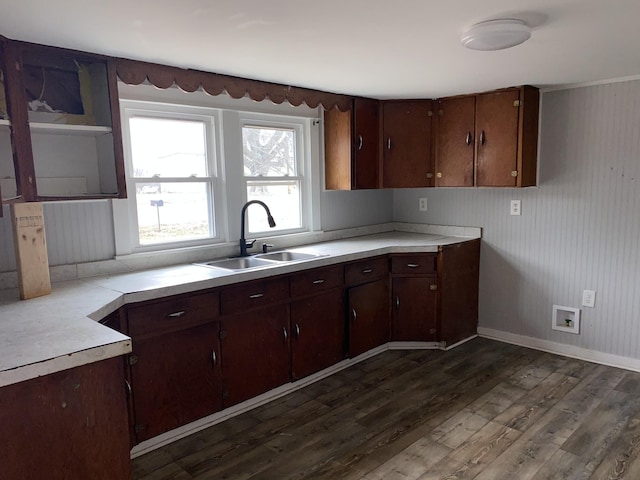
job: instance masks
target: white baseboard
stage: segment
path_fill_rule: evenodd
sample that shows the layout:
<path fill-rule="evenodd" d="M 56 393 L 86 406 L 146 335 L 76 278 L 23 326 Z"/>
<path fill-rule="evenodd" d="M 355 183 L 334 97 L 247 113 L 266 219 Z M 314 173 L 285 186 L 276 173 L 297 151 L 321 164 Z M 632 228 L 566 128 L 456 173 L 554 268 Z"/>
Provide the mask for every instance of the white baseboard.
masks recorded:
<path fill-rule="evenodd" d="M 135 458 L 156 449 L 209 427 L 217 424 L 300 389 L 388 350 L 438 349 L 443 350 L 449 350 L 478 336 L 474 335 L 446 348 L 439 342 L 390 342 L 368 351 L 356 357 L 344 360 L 328 368 L 297 381 L 286 384 L 216 413 L 177 428 L 140 443 L 131 449 L 131 458 Z"/>
<path fill-rule="evenodd" d="M 620 356 L 551 341 L 511 333 L 482 327 L 478 327 L 478 335 L 481 337 L 552 353 L 608 366 L 615 367 L 640 372 L 640 359 Z"/>

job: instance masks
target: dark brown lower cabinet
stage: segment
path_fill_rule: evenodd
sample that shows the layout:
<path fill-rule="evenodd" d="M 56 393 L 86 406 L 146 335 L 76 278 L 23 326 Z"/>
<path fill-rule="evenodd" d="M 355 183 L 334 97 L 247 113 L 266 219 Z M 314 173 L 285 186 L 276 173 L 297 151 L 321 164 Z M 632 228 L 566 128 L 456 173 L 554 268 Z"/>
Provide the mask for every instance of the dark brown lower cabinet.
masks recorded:
<path fill-rule="evenodd" d="M 437 277 L 433 275 L 414 277 L 394 277 L 392 281 L 392 340 L 397 341 L 436 341 L 437 337 Z"/>
<path fill-rule="evenodd" d="M 222 358 L 223 407 L 228 407 L 258 395 L 288 382 L 290 373 L 290 354 L 289 307 L 286 303 L 252 310 L 244 313 L 223 317 L 221 322 Z"/>
<path fill-rule="evenodd" d="M 385 343 L 390 340 L 389 284 L 388 277 L 384 277 L 376 281 L 353 287 L 348 289 L 349 334 L 349 356 L 354 357 Z"/>
<path fill-rule="evenodd" d="M 151 438 L 172 429 L 219 411 L 222 407 L 222 396 L 219 333 L 219 323 L 212 322 L 204 325 L 150 338 L 133 343 L 133 351 L 130 357 L 131 369 L 131 381 L 134 386 L 133 399 L 135 424 L 134 431 L 138 442 Z"/>
<path fill-rule="evenodd" d="M 85 479 L 100 480 L 131 479 L 127 413 L 125 401 L 126 394 L 122 357 L 117 357 L 44 376 L 0 388 L 0 477 L 4 480 L 44 479 L 53 480 Z"/>
<path fill-rule="evenodd" d="M 293 380 L 299 379 L 340 362 L 344 357 L 344 343 L 345 333 L 343 293 L 342 287 L 309 298 L 292 302 L 291 307 L 291 330 L 292 334 L 291 351 L 291 367 Z"/>

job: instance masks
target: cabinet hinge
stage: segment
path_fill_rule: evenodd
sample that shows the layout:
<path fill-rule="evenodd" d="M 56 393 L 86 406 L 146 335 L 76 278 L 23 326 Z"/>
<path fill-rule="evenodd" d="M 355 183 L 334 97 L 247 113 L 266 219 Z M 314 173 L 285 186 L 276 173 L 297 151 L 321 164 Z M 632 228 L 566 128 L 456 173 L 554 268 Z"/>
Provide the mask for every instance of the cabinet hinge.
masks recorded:
<path fill-rule="evenodd" d="M 426 177 L 429 179 L 433 178 L 434 174 L 433 176 L 433 173 L 428 173 L 427 172 Z"/>
<path fill-rule="evenodd" d="M 521 105 L 521 100 L 516 100 L 513 102 L 513 106 L 516 107 L 520 107 Z"/>
<path fill-rule="evenodd" d="M 222 395 L 223 399 L 225 399 L 229 397 L 229 392 L 227 390 L 223 390 Z"/>
<path fill-rule="evenodd" d="M 138 356 L 136 355 L 130 355 L 128 358 L 128 364 L 130 365 L 134 365 L 138 363 Z"/>
<path fill-rule="evenodd" d="M 144 425 L 140 424 L 136 424 L 134 427 L 134 431 L 137 433 L 138 433 L 144 430 Z"/>
<path fill-rule="evenodd" d="M 225 330 L 220 330 L 219 335 L 220 340 L 222 340 L 226 338 L 227 334 Z"/>
<path fill-rule="evenodd" d="M 441 109 L 439 110 L 437 111 L 439 112 L 437 112 L 439 116 L 442 116 L 443 114 L 443 110 Z"/>
<path fill-rule="evenodd" d="M 433 291 L 437 290 L 437 284 L 431 284 L 429 288 L 431 288 L 429 289 Z"/>
<path fill-rule="evenodd" d="M 435 328 L 431 328 L 429 331 L 430 334 L 434 334 L 436 333 L 436 329 Z"/>
<path fill-rule="evenodd" d="M 427 115 L 428 117 L 432 117 L 433 115 L 433 111 L 428 111 Z"/>
<path fill-rule="evenodd" d="M 518 177 L 518 171 L 513 170 L 515 171 L 511 171 L 511 176 L 514 177 Z"/>
<path fill-rule="evenodd" d="M 441 172 L 437 172 L 436 174 L 436 178 L 440 179 L 441 177 L 442 179 L 442 174 Z"/>

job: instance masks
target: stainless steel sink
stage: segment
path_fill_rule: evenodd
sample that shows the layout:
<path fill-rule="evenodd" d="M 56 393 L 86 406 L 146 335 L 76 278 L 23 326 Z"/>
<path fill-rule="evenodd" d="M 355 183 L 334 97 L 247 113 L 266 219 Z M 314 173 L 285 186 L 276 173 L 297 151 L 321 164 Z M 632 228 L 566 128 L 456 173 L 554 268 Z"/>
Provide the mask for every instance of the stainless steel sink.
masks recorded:
<path fill-rule="evenodd" d="M 296 261 L 307 260 L 320 257 L 325 255 L 318 254 L 312 253 L 301 252 L 287 251 L 286 250 L 282 251 L 274 252 L 263 254 L 258 255 L 258 258 L 262 259 L 266 259 L 279 262 L 291 262 Z"/>
<path fill-rule="evenodd" d="M 252 256 L 250 257 L 240 257 L 203 263 L 201 265 L 229 270 L 243 270 L 268 266 L 273 266 L 276 264 L 272 261 L 266 260 Z"/>
<path fill-rule="evenodd" d="M 322 257 L 327 255 L 312 253 L 283 250 L 275 252 L 244 257 L 237 257 L 196 264 L 200 265 L 234 271 L 253 269 L 272 266 L 281 265 L 285 263 L 301 261 Z"/>

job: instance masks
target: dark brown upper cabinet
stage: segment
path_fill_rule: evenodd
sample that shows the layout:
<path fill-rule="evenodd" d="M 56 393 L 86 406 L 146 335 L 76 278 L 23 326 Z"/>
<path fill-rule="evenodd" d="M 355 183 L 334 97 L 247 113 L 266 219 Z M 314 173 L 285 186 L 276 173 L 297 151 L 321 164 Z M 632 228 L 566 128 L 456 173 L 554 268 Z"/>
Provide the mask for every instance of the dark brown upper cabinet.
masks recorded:
<path fill-rule="evenodd" d="M 477 95 L 476 100 L 476 161 L 475 182 L 476 186 L 489 187 L 523 187 L 536 185 L 539 90 L 533 87 L 527 86 Z"/>
<path fill-rule="evenodd" d="M 475 131 L 476 96 L 465 96 L 440 99 L 437 103 L 435 146 L 435 186 L 442 187 L 470 187 L 474 185 Z"/>
<path fill-rule="evenodd" d="M 2 193 L 4 201 L 39 201 L 73 199 L 126 197 L 123 155 L 116 75 L 113 61 L 107 57 L 88 53 L 8 40 L 3 41 L 4 72 L 3 80 L 6 97 L 6 118 L 0 120 L 0 167 L 3 176 Z M 7 174 L 5 135 L 10 131 L 14 169 Z"/>
<path fill-rule="evenodd" d="M 382 103 L 382 160 L 383 188 L 420 187 L 433 186 L 432 125 L 433 112 L 431 100 L 417 100 L 415 101 L 386 101 Z"/>
<path fill-rule="evenodd" d="M 379 101 L 362 98 L 354 98 L 352 109 L 343 112 L 335 108 L 325 111 L 324 118 L 325 162 L 325 185 L 328 190 L 348 190 L 373 189 L 378 187 L 379 179 L 378 171 L 379 161 Z"/>

